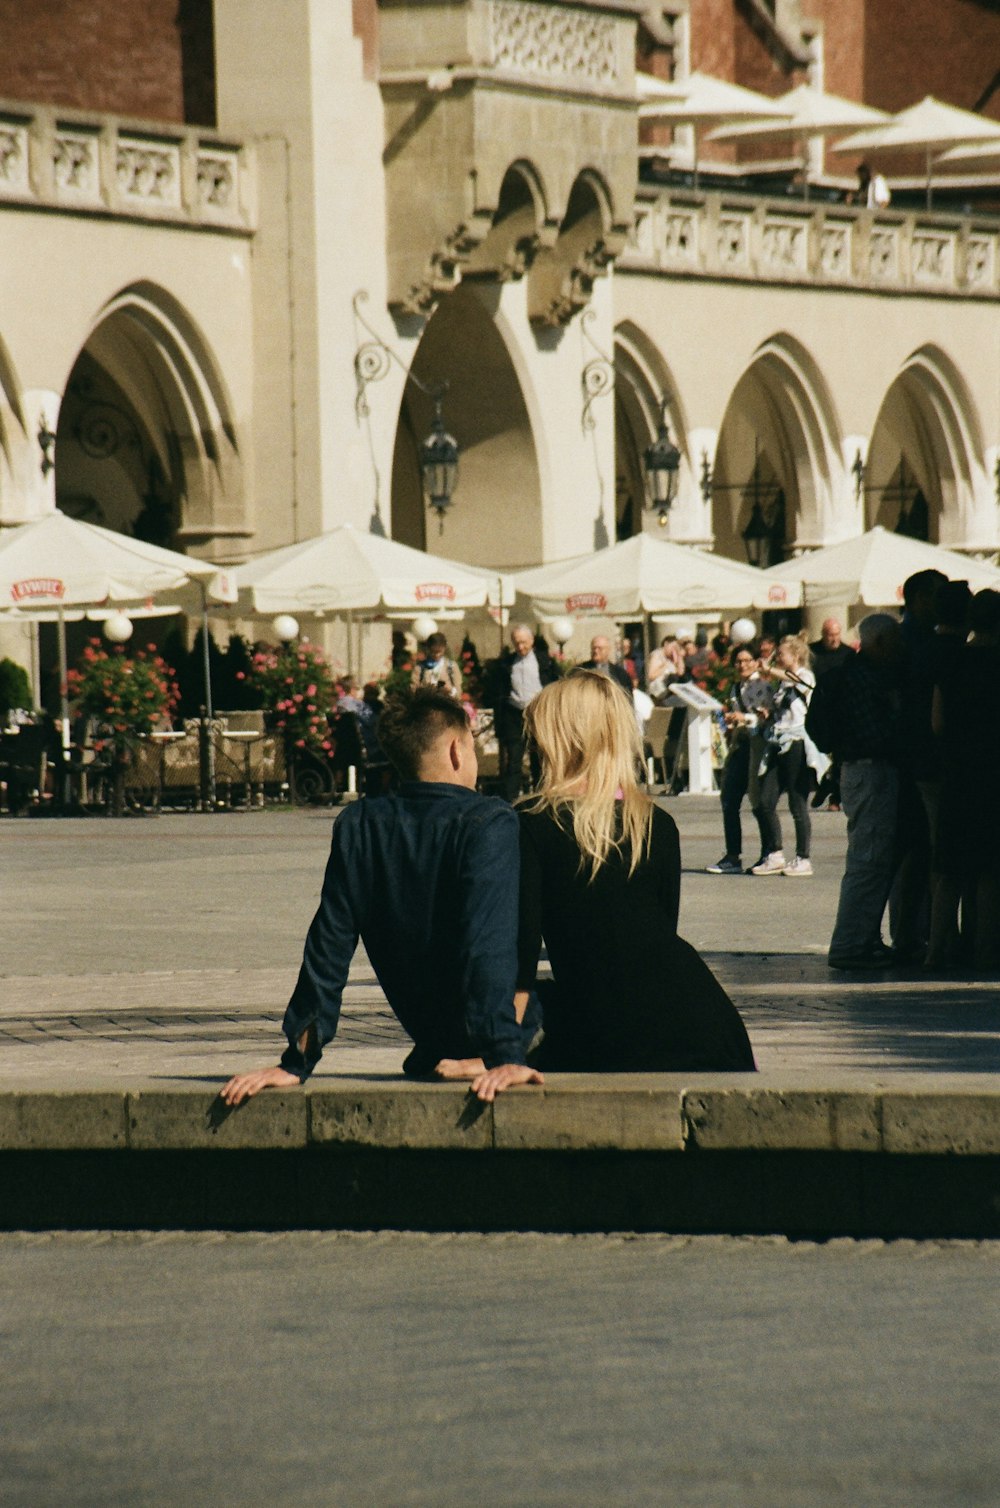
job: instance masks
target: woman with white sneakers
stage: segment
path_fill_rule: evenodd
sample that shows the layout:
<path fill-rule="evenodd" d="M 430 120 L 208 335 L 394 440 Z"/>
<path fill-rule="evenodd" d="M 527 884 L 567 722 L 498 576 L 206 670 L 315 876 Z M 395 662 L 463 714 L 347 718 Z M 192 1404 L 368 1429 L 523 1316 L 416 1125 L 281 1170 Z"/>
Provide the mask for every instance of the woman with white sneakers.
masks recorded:
<path fill-rule="evenodd" d="M 775 683 L 772 708 L 766 725 L 760 775 L 759 820 L 764 841 L 764 852 L 760 862 L 750 870 L 756 876 L 810 877 L 813 873 L 810 857 L 811 826 L 809 800 L 814 770 L 820 779 L 827 759 L 808 739 L 805 730 L 806 713 L 816 678 L 809 667 L 810 650 L 803 635 L 787 635 L 780 640 L 774 662 L 767 672 Z M 786 794 L 795 829 L 796 851 L 794 859 L 786 862 L 777 807 L 781 794 Z"/>

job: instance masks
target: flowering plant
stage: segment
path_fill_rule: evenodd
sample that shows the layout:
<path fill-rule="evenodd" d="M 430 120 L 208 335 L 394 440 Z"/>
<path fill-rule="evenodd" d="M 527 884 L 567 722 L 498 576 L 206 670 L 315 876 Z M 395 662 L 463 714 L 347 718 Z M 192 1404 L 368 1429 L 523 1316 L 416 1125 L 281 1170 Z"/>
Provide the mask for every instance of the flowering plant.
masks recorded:
<path fill-rule="evenodd" d="M 69 672 L 67 678 L 68 690 L 81 715 L 95 719 L 100 727 L 100 736 L 93 742 L 96 749 L 110 747 L 116 758 L 123 761 L 141 735 L 149 735 L 179 701 L 179 691 L 173 679 L 174 673 L 152 645 L 129 656 L 121 645 L 108 651 L 96 637 L 84 648 L 80 667 Z"/>
<path fill-rule="evenodd" d="M 728 657 L 720 657 L 714 650 L 708 652 L 707 657 L 694 668 L 692 676 L 694 683 L 724 705 L 730 689 L 738 678 L 736 669 Z"/>
<path fill-rule="evenodd" d="M 260 694 L 264 709 L 273 727 L 280 731 L 298 748 L 308 747 L 323 753 L 330 753 L 333 747 L 327 717 L 335 700 L 333 674 L 320 649 L 311 643 L 303 642 L 295 645 L 261 649 L 254 652 L 247 673 L 237 672 L 237 680 L 246 679 Z"/>

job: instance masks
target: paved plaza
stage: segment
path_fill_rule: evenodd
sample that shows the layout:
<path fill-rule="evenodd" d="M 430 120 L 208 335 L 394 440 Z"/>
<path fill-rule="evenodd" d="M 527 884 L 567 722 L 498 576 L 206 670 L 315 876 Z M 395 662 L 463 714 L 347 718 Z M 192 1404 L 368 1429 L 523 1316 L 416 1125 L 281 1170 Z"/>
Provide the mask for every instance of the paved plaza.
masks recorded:
<path fill-rule="evenodd" d="M 4 930 L 0 981 L 0 1084 L 117 1085 L 125 1077 L 216 1081 L 241 1068 L 275 1059 L 282 1044 L 279 1027 L 321 884 L 332 818 L 329 810 L 272 809 L 211 815 L 175 814 L 127 819 L 7 820 L 0 822 Z M 929 977 L 914 969 L 867 975 L 834 973 L 824 962 L 843 861 L 846 824 L 840 813 L 815 813 L 813 880 L 709 876 L 702 871 L 721 851 L 721 821 L 715 798 L 678 797 L 666 804 L 681 828 L 684 868 L 680 930 L 704 954 L 744 1014 L 762 1070 L 990 1073 L 1000 1070 L 1000 1009 L 996 979 Z M 360 950 L 351 974 L 338 1041 L 321 1066 L 322 1076 L 397 1072 L 406 1043 Z"/>
<path fill-rule="evenodd" d="M 999 1243 L 832 1242 L 825 1245 L 721 1238 L 369 1234 L 199 1235 L 181 1232 L 154 1235 L 0 1235 L 0 1300 L 4 1321 L 4 1429 L 0 1433 L 0 1478 L 7 1507 L 218 1504 L 385 1508 L 485 1505 L 716 1508 L 986 1508 L 1000 1499 L 1000 1454 L 994 1419 Z"/>

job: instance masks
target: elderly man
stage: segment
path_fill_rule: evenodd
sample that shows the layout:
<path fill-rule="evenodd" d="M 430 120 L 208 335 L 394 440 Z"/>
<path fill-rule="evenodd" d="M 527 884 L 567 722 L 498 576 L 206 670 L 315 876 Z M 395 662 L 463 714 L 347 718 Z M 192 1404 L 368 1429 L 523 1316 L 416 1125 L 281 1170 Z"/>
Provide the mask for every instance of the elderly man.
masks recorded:
<path fill-rule="evenodd" d="M 535 644 L 535 636 L 528 626 L 521 624 L 514 627 L 511 633 L 512 650 L 506 652 L 491 666 L 487 676 L 487 703 L 494 709 L 494 724 L 499 747 L 502 794 L 512 803 L 520 793 L 525 745 L 523 713 L 543 687 L 558 679 L 559 669 L 549 654 Z M 537 785 L 539 774 L 537 755 L 531 754 L 532 782 Z"/>
<path fill-rule="evenodd" d="M 530 1008 L 514 1009 L 517 965 L 519 838 L 517 817 L 501 800 L 476 793 L 477 759 L 468 716 L 446 690 L 423 688 L 387 703 L 379 734 L 402 782 L 397 793 L 349 807 L 337 818 L 319 907 L 307 935 L 302 966 L 282 1024 L 288 1043 L 279 1065 L 233 1076 L 220 1092 L 224 1103 L 235 1106 L 266 1088 L 295 1086 L 308 1078 L 337 1031 L 343 991 L 359 935 L 389 1004 L 415 1044 L 402 1069 L 413 1077 L 473 1078 L 473 1092 L 487 1102 L 508 1085 L 543 1081 L 524 1061 L 535 1027 Z"/>
<path fill-rule="evenodd" d="M 836 618 L 830 617 L 822 622 L 820 639 L 809 644 L 813 662 L 812 667 L 817 678 L 821 678 L 827 672 L 845 663 L 854 651 L 842 642 L 842 625 Z"/>
<path fill-rule="evenodd" d="M 590 648 L 592 657 L 578 668 L 600 672 L 609 676 L 625 691 L 631 700 L 633 688 L 628 674 L 624 667 L 614 662 L 611 657 L 612 651 L 611 641 L 605 636 L 599 635 L 592 638 Z"/>
<path fill-rule="evenodd" d="M 840 759 L 842 801 L 848 819 L 846 864 L 828 957 L 829 966 L 840 969 L 884 967 L 892 961 L 891 951 L 882 943 L 881 926 L 893 878 L 899 790 L 901 629 L 898 620 L 887 614 L 872 614 L 859 625 L 859 651 L 823 679 L 813 697 L 805 728 L 818 743 Z"/>

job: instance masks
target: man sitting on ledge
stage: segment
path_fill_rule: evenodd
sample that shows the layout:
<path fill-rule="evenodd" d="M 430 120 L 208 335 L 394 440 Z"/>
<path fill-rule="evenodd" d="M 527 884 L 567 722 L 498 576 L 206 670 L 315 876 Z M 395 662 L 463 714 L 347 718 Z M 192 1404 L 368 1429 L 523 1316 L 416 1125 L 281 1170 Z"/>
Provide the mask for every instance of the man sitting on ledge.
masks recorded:
<path fill-rule="evenodd" d="M 398 793 L 350 806 L 335 823 L 319 908 L 307 934 L 301 970 L 282 1025 L 289 1044 L 278 1066 L 233 1076 L 220 1092 L 224 1102 L 233 1106 L 269 1087 L 289 1087 L 305 1081 L 336 1032 L 343 993 L 359 934 L 390 1006 L 415 1043 L 402 1068 L 407 1075 L 473 1079 L 472 1090 L 484 1102 L 509 1085 L 544 1082 L 540 1073 L 524 1064 L 536 1023 L 516 1013 L 519 841 L 517 814 L 504 801 L 476 793 L 477 759 L 468 716 L 448 693 L 423 688 L 387 703 L 379 723 L 380 742 L 403 782 Z"/>

